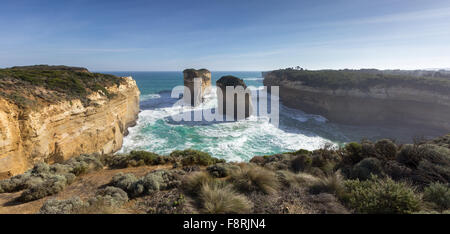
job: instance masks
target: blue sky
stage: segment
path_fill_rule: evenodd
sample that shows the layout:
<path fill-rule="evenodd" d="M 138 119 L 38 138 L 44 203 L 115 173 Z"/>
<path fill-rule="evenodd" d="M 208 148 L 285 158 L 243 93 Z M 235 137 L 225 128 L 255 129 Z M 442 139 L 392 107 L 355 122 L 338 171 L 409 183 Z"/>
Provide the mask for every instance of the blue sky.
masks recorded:
<path fill-rule="evenodd" d="M 137 70 L 151 71 L 182 70 L 188 67 L 203 67 L 213 70 L 267 70 L 300 65 L 307 69 L 372 68 L 398 68 L 402 69 L 435 68 L 450 68 L 450 1 L 438 0 L 361 0 L 355 1 L 339 0 L 329 1 L 317 0 L 311 1 L 229 0 L 101 1 L 5 1 L 0 3 L 0 67 L 36 64 L 60 64 L 86 67 L 92 70 L 104 71 Z"/>

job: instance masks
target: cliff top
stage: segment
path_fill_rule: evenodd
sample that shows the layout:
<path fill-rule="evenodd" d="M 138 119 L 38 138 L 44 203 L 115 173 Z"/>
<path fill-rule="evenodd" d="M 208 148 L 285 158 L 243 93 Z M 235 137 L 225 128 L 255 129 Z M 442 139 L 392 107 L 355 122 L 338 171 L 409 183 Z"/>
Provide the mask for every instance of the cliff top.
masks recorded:
<path fill-rule="evenodd" d="M 355 89 L 367 90 L 371 87 L 376 86 L 392 87 L 393 86 L 405 86 L 420 89 L 424 89 L 445 94 L 450 94 L 450 73 L 443 71 L 430 71 L 416 70 L 412 71 L 402 70 L 383 70 L 371 69 L 351 70 L 347 69 L 341 70 L 297 70 L 288 68 L 272 71 L 264 74 L 271 74 L 278 78 L 293 81 L 300 81 L 303 85 L 320 88 L 341 89 Z"/>
<path fill-rule="evenodd" d="M 0 96 L 23 108 L 33 107 L 42 102 L 54 103 L 62 99 L 66 99 L 71 100 L 76 98 L 86 102 L 86 98 L 91 92 L 102 91 L 107 97 L 111 96 L 105 88 L 111 86 L 120 84 L 125 81 L 124 79 L 113 75 L 89 72 L 86 68 L 63 66 L 36 65 L 34 66 L 12 67 L 10 68 L 0 69 Z"/>

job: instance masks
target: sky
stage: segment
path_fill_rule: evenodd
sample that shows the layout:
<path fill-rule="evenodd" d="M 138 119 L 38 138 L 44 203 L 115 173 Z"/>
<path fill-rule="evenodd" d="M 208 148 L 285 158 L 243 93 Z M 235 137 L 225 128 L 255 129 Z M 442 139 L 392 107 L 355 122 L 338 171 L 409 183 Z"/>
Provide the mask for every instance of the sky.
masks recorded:
<path fill-rule="evenodd" d="M 40 1 L 2 0 L 0 6 L 0 67 L 39 64 L 81 66 L 96 71 L 178 71 L 188 68 L 206 68 L 217 71 L 260 71 L 297 66 L 309 69 L 341 69 L 345 68 L 412 69 L 450 68 L 450 0 L 444 0 L 332 0 L 328 1 L 320 0 L 302 1 L 296 0 L 211 0 L 83 1 Z"/>

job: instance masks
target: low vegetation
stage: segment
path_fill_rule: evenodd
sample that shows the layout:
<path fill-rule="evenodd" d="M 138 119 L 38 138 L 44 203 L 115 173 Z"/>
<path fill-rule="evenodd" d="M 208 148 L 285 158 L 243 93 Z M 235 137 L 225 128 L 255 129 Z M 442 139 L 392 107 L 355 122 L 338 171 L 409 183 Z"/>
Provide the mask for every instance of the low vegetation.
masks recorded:
<path fill-rule="evenodd" d="M 370 69 L 354 70 L 345 69 L 343 70 L 315 70 L 293 69 L 290 68 L 286 69 L 282 69 L 269 72 L 276 77 L 281 77 L 288 80 L 302 82 L 303 85 L 314 87 L 336 89 L 354 89 L 367 90 L 371 87 L 377 86 L 386 87 L 400 86 L 413 87 L 442 93 L 447 95 L 450 90 L 450 75 L 447 73 L 430 72 L 414 73 L 411 71 L 394 71 Z"/>
<path fill-rule="evenodd" d="M 36 66 L 15 67 L 0 69 L 0 95 L 21 107 L 26 108 L 32 107 L 40 99 L 47 102 L 54 102 L 63 97 L 69 100 L 74 99 L 79 99 L 86 102 L 86 98 L 90 93 L 99 91 L 109 98 L 113 96 L 105 87 L 122 84 L 123 79 L 112 75 L 97 73 L 92 73 L 84 68 L 61 66 L 36 65 Z M 39 88 L 46 90 L 45 92 L 39 91 Z"/>
<path fill-rule="evenodd" d="M 345 181 L 346 193 L 340 195 L 341 198 L 349 208 L 353 209 L 358 213 L 365 213 L 398 214 L 411 213 L 419 211 L 421 201 L 419 196 L 415 193 L 414 189 L 404 182 L 396 182 L 391 179 L 381 179 L 374 176 L 367 180 L 361 181 L 358 179 Z"/>
<path fill-rule="evenodd" d="M 54 195 L 65 191 L 66 187 L 86 174 L 98 170 L 109 170 L 128 171 L 128 173 L 118 173 L 111 177 L 109 182 L 98 187 L 95 195 L 84 200 L 76 196 L 65 200 L 51 198 L 45 201 L 39 213 L 54 213 L 62 214 L 73 213 L 121 213 L 125 212 L 152 213 L 209 213 L 213 214 L 232 213 L 379 213 L 387 214 L 432 213 L 448 213 L 450 208 L 450 188 L 449 184 L 450 148 L 446 137 L 433 140 L 400 145 L 391 140 L 385 139 L 374 142 L 365 141 L 350 143 L 340 148 L 326 147 L 313 151 L 301 150 L 274 155 L 256 156 L 248 163 L 232 163 L 217 159 L 206 153 L 194 150 L 175 151 L 165 156 L 143 151 L 134 151 L 127 154 L 107 155 L 82 155 L 64 162 L 51 165 L 41 163 L 25 173 L 0 182 L 0 193 L 22 192 L 16 198 L 16 202 L 24 203 Z M 163 169 L 150 169 L 144 174 L 137 174 L 132 171 L 143 165 L 152 166 L 161 165 Z"/>

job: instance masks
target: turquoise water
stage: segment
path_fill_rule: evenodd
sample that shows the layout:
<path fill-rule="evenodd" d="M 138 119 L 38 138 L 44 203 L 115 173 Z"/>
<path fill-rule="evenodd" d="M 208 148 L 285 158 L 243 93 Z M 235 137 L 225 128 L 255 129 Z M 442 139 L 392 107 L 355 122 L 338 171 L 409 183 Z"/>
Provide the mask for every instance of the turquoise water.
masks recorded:
<path fill-rule="evenodd" d="M 306 114 L 298 110 L 291 109 L 280 105 L 280 123 L 278 127 L 274 126 L 265 119 L 257 118 L 253 116 L 246 120 L 234 122 L 211 123 L 199 122 L 174 122 L 172 116 L 179 114 L 180 108 L 172 106 L 177 100 L 170 97 L 172 88 L 183 83 L 182 72 L 110 72 L 109 73 L 121 76 L 132 76 L 136 81 L 141 92 L 141 112 L 136 126 L 129 129 L 129 135 L 125 137 L 123 147 L 120 152 L 128 152 L 132 150 L 145 150 L 167 155 L 174 150 L 180 150 L 190 148 L 206 151 L 216 157 L 232 161 L 247 161 L 256 155 L 264 155 L 297 150 L 301 148 L 312 150 L 322 147 L 327 143 L 336 145 L 350 140 L 347 135 L 337 126 L 330 123 L 321 116 Z M 212 78 L 213 90 L 215 82 L 223 75 L 233 75 L 243 79 L 248 86 L 262 87 L 261 72 L 212 72 Z M 212 94 L 206 101 L 205 105 L 209 107 L 215 107 L 218 99 Z"/>

